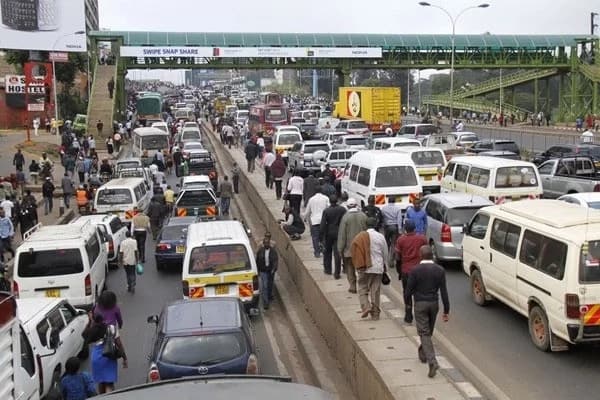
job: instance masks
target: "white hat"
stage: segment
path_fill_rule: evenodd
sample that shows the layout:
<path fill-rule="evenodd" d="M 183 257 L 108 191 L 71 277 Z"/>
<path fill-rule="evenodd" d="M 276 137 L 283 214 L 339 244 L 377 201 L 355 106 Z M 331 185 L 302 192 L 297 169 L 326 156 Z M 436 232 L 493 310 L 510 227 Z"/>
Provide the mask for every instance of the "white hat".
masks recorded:
<path fill-rule="evenodd" d="M 355 207 L 358 205 L 356 199 L 352 198 L 350 198 L 346 201 L 346 205 L 348 208 Z"/>

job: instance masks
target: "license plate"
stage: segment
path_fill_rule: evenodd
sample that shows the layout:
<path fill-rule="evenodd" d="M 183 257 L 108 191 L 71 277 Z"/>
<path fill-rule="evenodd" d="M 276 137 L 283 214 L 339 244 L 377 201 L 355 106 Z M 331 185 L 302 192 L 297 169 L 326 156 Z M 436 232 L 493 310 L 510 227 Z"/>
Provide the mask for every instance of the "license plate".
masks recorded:
<path fill-rule="evenodd" d="M 225 295 L 229 294 L 229 285 L 227 284 L 223 284 L 225 285 L 217 285 L 215 288 L 215 294 L 218 295 Z"/>
<path fill-rule="evenodd" d="M 426 176 L 424 176 L 424 180 L 427 181 L 431 181 L 433 177 L 430 175 Z"/>
<path fill-rule="evenodd" d="M 60 290 L 58 289 L 49 289 L 45 291 L 45 293 L 46 297 L 51 298 L 56 298 L 60 297 Z"/>
<path fill-rule="evenodd" d="M 184 253 L 185 251 L 185 246 L 176 246 L 176 253 Z"/>

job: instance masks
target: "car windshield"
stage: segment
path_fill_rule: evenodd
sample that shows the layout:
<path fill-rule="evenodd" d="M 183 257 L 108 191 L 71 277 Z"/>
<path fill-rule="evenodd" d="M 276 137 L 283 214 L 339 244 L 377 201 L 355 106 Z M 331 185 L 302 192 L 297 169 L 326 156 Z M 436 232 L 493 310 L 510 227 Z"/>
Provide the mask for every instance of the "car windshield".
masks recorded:
<path fill-rule="evenodd" d="M 351 129 L 367 129 L 368 127 L 366 123 L 367 122 L 361 121 L 351 121 L 353 122 L 349 122 L 348 128 Z"/>
<path fill-rule="evenodd" d="M 168 364 L 193 367 L 214 365 L 240 357 L 246 353 L 246 344 L 242 332 L 231 332 L 227 333 L 204 334 L 196 336 L 182 336 L 170 337 L 166 342 L 162 350 L 160 357 L 160 361 Z"/>
<path fill-rule="evenodd" d="M 193 143 L 189 144 L 185 144 L 184 146 L 184 150 L 190 150 L 199 149 L 203 149 L 203 148 L 202 144 L 198 143 Z"/>
<path fill-rule="evenodd" d="M 182 140 L 200 139 L 200 132 L 196 130 L 185 130 L 187 131 L 183 131 L 182 136 L 181 134 Z"/>
<path fill-rule="evenodd" d="M 273 122 L 277 122 L 282 121 L 287 119 L 287 114 L 286 110 L 279 108 L 269 108 L 265 110 L 265 121 L 268 122 L 272 121 Z"/>
<path fill-rule="evenodd" d="M 346 138 L 345 142 L 346 142 L 347 145 L 353 146 L 362 145 L 366 145 L 367 139 L 368 138 Z"/>
<path fill-rule="evenodd" d="M 117 205 L 130 204 L 133 202 L 132 197 L 131 190 L 123 188 L 121 189 L 99 189 L 96 202 L 97 205 Z"/>
<path fill-rule="evenodd" d="M 225 244 L 223 245 L 215 245 L 198 247 L 194 248 L 191 252 L 188 269 L 190 274 L 220 273 L 224 272 L 250 270 L 251 266 L 248 252 L 243 244 Z"/>
<path fill-rule="evenodd" d="M 299 141 L 303 140 L 302 139 L 300 135 L 293 133 L 295 134 L 282 134 L 278 136 L 278 145 L 292 145 Z"/>
<path fill-rule="evenodd" d="M 170 241 L 171 240 L 177 240 L 181 239 L 185 240 L 188 226 L 186 225 L 173 225 L 164 227 L 161 233 L 161 239 Z"/>
<path fill-rule="evenodd" d="M 329 148 L 327 144 L 321 144 L 317 145 L 305 145 L 304 152 L 305 153 L 313 153 L 319 150 L 327 152 L 329 152 Z"/>
<path fill-rule="evenodd" d="M 583 283 L 600 283 L 600 240 L 593 241 L 589 241 L 587 252 L 583 245 L 580 256 L 580 260 L 579 281 Z"/>
<path fill-rule="evenodd" d="M 534 187 L 538 186 L 537 176 L 533 167 L 524 165 L 525 166 L 502 167 L 497 169 L 495 187 L 497 188 Z"/>
<path fill-rule="evenodd" d="M 39 277 L 63 275 L 75 274 L 83 272 L 83 264 L 80 249 L 56 249 L 58 250 L 28 251 L 19 253 L 18 268 L 18 276 L 23 277 Z"/>
<path fill-rule="evenodd" d="M 211 205 L 215 204 L 215 200 L 212 196 L 209 191 L 205 190 L 186 190 L 179 198 L 176 205 L 179 207 L 197 207 L 205 205 Z"/>
<path fill-rule="evenodd" d="M 168 148 L 168 139 L 167 135 L 156 135 L 154 136 L 144 136 L 142 139 L 142 150 L 159 150 Z"/>
<path fill-rule="evenodd" d="M 375 187 L 381 188 L 385 187 L 408 186 L 417 186 L 417 177 L 413 168 L 406 166 L 391 166 L 389 167 L 379 167 L 376 172 Z"/>
<path fill-rule="evenodd" d="M 454 208 L 448 209 L 445 217 L 447 225 L 454 226 L 462 226 L 470 222 L 472 218 L 479 209 L 479 207 L 461 207 L 459 208 Z"/>
<path fill-rule="evenodd" d="M 445 162 L 445 158 L 443 152 L 430 150 L 425 150 L 421 151 L 417 151 L 412 153 L 411 157 L 416 166 L 443 166 Z"/>
<path fill-rule="evenodd" d="M 475 142 L 479 141 L 479 138 L 475 135 L 461 135 L 459 141 L 462 142 Z"/>

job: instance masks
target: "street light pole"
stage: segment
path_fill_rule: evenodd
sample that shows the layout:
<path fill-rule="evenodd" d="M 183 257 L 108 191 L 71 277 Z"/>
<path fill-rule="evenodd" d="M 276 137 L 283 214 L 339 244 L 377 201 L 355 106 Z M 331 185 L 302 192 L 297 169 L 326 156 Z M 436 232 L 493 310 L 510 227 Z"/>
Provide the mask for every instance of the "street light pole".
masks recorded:
<path fill-rule="evenodd" d="M 454 78 L 455 52 L 455 41 L 456 23 L 462 14 L 471 9 L 480 8 L 486 8 L 490 6 L 486 2 L 475 6 L 471 6 L 464 9 L 454 16 L 448 11 L 444 8 L 440 6 L 423 1 L 422 1 L 417 4 L 426 7 L 431 7 L 436 8 L 444 12 L 449 18 L 452 26 L 451 45 L 451 58 L 450 81 L 450 121 L 452 125 L 453 116 Z"/>

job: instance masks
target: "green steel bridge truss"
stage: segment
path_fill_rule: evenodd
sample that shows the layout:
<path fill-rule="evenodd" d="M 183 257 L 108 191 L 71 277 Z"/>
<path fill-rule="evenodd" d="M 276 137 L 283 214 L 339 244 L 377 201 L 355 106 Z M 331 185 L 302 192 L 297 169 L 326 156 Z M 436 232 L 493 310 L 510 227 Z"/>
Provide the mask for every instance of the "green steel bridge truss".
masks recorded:
<path fill-rule="evenodd" d="M 349 85 L 352 69 L 449 69 L 452 55 L 452 37 L 447 35 L 334 34 L 254 33 L 205 33 L 117 31 L 94 31 L 90 34 L 92 45 L 91 53 L 96 57 L 99 42 L 110 42 L 116 58 L 119 77 L 124 77 L 127 69 L 334 69 L 342 85 Z M 559 75 L 559 107 L 557 120 L 570 120 L 588 113 L 600 114 L 600 97 L 598 85 L 600 81 L 600 63 L 598 56 L 600 41 L 597 36 L 583 35 L 483 35 L 455 35 L 455 69 L 500 69 L 507 70 L 501 83 L 496 79 L 472 85 L 469 89 L 455 91 L 453 101 L 454 109 L 481 112 L 499 112 L 499 106 L 486 102 L 477 96 L 500 91 L 533 81 L 536 110 L 523 110 L 508 103 L 502 105 L 503 112 L 520 114 L 549 107 L 548 79 Z M 120 46 L 258 47 L 369 47 L 382 49 L 383 57 L 378 59 L 314 58 L 246 58 L 190 57 L 119 57 Z M 450 93 L 442 93 L 422 99 L 425 105 L 449 107 Z"/>

